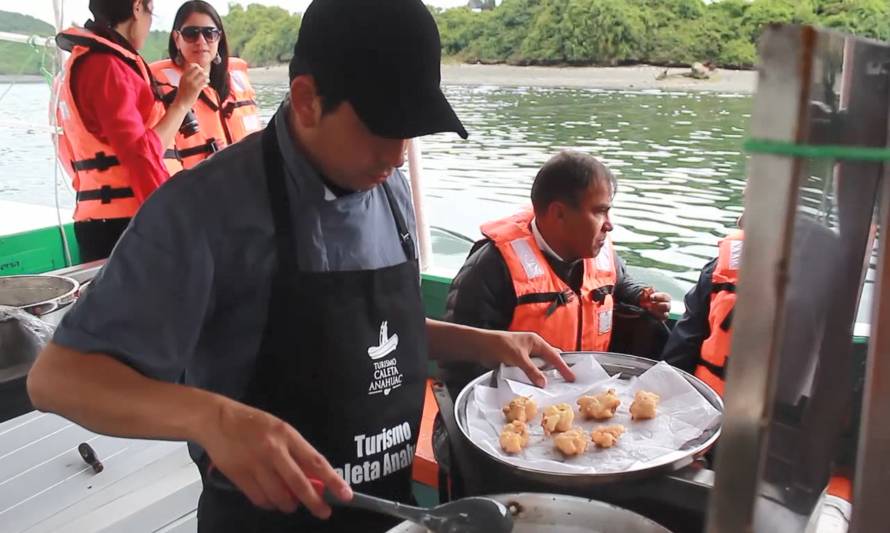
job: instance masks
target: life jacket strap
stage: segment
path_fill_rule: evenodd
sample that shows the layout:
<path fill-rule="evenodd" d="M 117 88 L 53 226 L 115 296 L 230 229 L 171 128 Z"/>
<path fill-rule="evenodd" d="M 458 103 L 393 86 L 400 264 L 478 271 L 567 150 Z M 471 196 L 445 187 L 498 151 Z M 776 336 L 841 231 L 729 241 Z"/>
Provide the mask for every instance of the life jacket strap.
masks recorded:
<path fill-rule="evenodd" d="M 188 157 L 203 154 L 212 154 L 220 150 L 218 143 L 215 138 L 210 138 L 204 143 L 198 146 L 181 149 L 173 148 L 165 150 L 164 155 L 164 159 L 173 159 L 182 160 Z"/>
<path fill-rule="evenodd" d="M 548 317 L 554 313 L 559 306 L 565 305 L 574 298 L 574 293 L 569 290 L 561 292 L 531 293 L 523 295 L 517 298 L 517 305 L 552 302 L 544 315 Z"/>
<path fill-rule="evenodd" d="M 700 359 L 698 362 L 699 365 L 703 366 L 708 369 L 711 373 L 715 375 L 722 380 L 725 381 L 725 366 L 719 366 L 704 359 Z"/>
<path fill-rule="evenodd" d="M 100 200 L 102 204 L 109 204 L 113 200 L 134 197 L 134 193 L 131 187 L 115 188 L 105 185 L 98 189 L 86 190 L 77 192 L 76 196 L 77 202 Z"/>
<path fill-rule="evenodd" d="M 93 158 L 74 161 L 71 161 L 72 168 L 76 171 L 89 171 L 96 170 L 102 172 L 114 166 L 121 165 L 117 157 L 113 155 L 108 155 L 101 151 L 96 153 Z"/>
<path fill-rule="evenodd" d="M 241 100 L 230 102 L 225 105 L 222 110 L 223 114 L 227 117 L 231 116 L 235 109 L 242 107 L 254 106 L 258 105 L 256 101 L 252 99 L 246 100 Z"/>

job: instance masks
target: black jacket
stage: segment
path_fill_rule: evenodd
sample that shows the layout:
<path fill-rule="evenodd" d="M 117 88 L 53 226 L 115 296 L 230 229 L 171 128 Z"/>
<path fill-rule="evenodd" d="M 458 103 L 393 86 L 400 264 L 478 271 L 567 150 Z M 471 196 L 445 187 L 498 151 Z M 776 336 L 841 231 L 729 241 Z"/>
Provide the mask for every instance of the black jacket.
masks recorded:
<path fill-rule="evenodd" d="M 505 260 L 492 241 L 485 239 L 474 244 L 467 260 L 453 280 L 447 298 L 444 319 L 450 322 L 492 330 L 507 330 L 512 320 L 517 300 L 512 280 Z M 447 385 L 453 397 L 471 380 L 488 370 L 479 364 L 462 362 L 440 363 L 440 376 Z M 613 294 L 615 304 L 624 303 L 636 306 L 646 285 L 635 281 L 627 275 L 623 261 L 615 254 L 617 279 Z M 560 279 L 578 294 L 583 278 L 583 261 L 579 260 L 571 263 L 563 262 L 544 254 L 548 262 Z"/>
<path fill-rule="evenodd" d="M 666 345 L 662 354 L 662 359 L 674 366 L 692 373 L 700 357 L 702 344 L 710 335 L 709 315 L 713 273 L 717 262 L 716 258 L 706 264 L 702 269 L 698 282 L 684 297 L 685 313 L 672 329 Z"/>

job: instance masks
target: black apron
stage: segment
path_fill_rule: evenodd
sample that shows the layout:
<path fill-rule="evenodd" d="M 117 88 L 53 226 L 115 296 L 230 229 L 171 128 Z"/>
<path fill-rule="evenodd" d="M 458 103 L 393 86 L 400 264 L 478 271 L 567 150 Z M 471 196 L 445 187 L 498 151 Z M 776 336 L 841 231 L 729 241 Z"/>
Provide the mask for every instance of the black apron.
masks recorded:
<path fill-rule="evenodd" d="M 383 186 L 407 260 L 403 263 L 382 269 L 335 272 L 303 272 L 298 268 L 295 235 L 292 224 L 281 155 L 273 117 L 263 134 L 264 165 L 275 228 L 278 265 L 272 286 L 267 324 L 252 380 L 242 401 L 287 420 L 338 470 L 354 490 L 404 502 L 411 502 L 412 465 L 422 411 L 427 362 L 427 346 L 424 311 L 420 294 L 418 266 L 413 240 L 387 183 Z M 232 532 L 385 531 L 397 522 L 379 515 L 335 507 L 330 521 L 315 520 L 303 507 L 293 514 L 265 511 L 255 507 L 216 470 L 210 476 L 199 462 L 205 484 L 198 509 L 199 532 Z"/>

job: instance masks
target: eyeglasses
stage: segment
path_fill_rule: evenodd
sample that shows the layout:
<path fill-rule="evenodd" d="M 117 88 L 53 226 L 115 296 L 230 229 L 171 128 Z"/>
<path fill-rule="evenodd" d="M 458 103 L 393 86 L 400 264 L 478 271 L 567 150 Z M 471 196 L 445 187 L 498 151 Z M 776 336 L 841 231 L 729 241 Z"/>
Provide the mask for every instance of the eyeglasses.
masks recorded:
<path fill-rule="evenodd" d="M 206 42 L 212 43 L 218 40 L 222 33 L 218 28 L 212 27 L 187 26 L 180 29 L 179 32 L 186 41 L 190 43 L 195 43 L 198 39 L 202 34 Z"/>

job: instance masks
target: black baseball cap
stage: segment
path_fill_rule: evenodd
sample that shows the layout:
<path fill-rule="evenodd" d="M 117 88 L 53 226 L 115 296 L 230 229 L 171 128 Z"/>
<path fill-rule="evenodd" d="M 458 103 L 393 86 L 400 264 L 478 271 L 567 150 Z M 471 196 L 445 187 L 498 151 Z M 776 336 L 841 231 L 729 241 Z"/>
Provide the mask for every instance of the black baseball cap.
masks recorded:
<path fill-rule="evenodd" d="M 440 86 L 441 45 L 438 30 L 432 15 L 420 0 L 313 0 L 304 13 L 289 70 L 291 80 L 298 75 L 312 74 L 319 88 L 327 97 L 350 102 L 360 118 L 373 133 L 382 137 L 406 139 L 439 132 L 452 131 L 467 139 L 467 132 L 442 92 Z"/>

